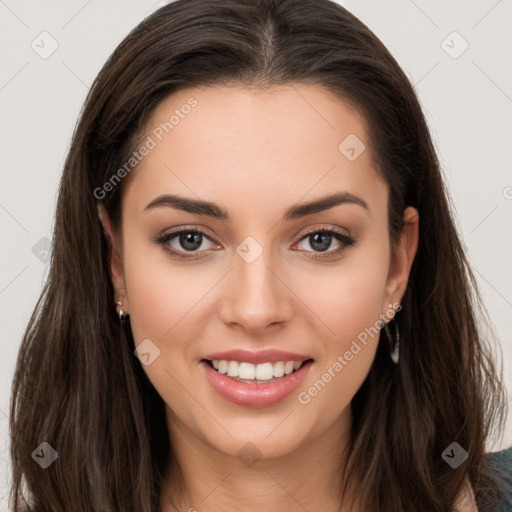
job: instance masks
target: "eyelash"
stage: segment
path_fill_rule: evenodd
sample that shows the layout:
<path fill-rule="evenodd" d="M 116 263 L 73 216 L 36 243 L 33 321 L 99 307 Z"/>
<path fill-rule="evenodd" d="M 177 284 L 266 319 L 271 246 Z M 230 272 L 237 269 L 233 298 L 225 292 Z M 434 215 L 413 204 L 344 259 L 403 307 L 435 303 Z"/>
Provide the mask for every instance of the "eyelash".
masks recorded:
<path fill-rule="evenodd" d="M 169 242 L 181 234 L 186 233 L 200 234 L 210 240 L 215 242 L 205 231 L 198 227 L 193 227 L 189 228 L 184 228 L 152 238 L 153 242 L 163 247 L 165 251 L 169 253 L 174 258 L 181 260 L 195 260 L 199 259 L 199 254 L 206 251 L 199 251 L 186 253 L 170 248 Z M 339 231 L 333 226 L 313 229 L 307 232 L 299 239 L 298 244 L 314 234 L 330 235 L 343 244 L 340 248 L 334 250 L 321 252 L 312 252 L 316 255 L 311 257 L 312 259 L 323 260 L 343 252 L 349 247 L 355 245 L 355 240 L 349 236 Z M 313 251 L 304 251 L 308 253 Z"/>

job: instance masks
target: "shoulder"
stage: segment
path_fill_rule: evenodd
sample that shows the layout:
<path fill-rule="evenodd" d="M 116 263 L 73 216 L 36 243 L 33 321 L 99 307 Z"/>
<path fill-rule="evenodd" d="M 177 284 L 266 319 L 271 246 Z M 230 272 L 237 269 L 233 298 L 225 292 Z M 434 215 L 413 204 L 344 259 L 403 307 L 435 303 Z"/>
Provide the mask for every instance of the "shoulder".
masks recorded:
<path fill-rule="evenodd" d="M 501 485 L 504 496 L 499 512 L 512 512 L 512 446 L 507 449 L 502 450 L 497 452 L 489 453 L 486 456 L 489 466 L 494 470 L 501 481 Z"/>
<path fill-rule="evenodd" d="M 489 464 L 500 469 L 503 469 L 508 476 L 512 477 L 511 473 L 512 469 L 512 447 L 496 452 L 486 454 Z"/>
<path fill-rule="evenodd" d="M 510 448 L 496 452 L 486 454 L 485 458 L 491 470 L 494 471 L 498 478 L 503 495 L 499 508 L 494 512 L 512 512 L 512 446 Z M 456 512 L 478 512 L 477 506 L 473 490 L 468 479 L 464 485 L 455 505 Z"/>

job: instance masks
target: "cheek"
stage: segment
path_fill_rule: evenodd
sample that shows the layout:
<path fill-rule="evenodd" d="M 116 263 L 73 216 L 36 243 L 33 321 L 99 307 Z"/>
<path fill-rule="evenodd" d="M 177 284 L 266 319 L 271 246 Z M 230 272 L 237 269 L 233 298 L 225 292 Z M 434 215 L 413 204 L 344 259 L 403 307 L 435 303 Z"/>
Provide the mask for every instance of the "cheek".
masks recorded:
<path fill-rule="evenodd" d="M 175 275 L 173 279 L 157 265 L 151 264 L 142 255 L 133 250 L 125 260 L 125 276 L 129 301 L 130 321 L 135 340 L 146 338 L 153 338 L 160 339 L 163 333 L 172 328 L 174 318 L 173 312 L 179 311 L 180 295 L 179 291 L 183 283 L 180 283 L 179 273 Z"/>
<path fill-rule="evenodd" d="M 316 320 L 326 349 L 330 352 L 343 350 L 347 344 L 366 328 L 373 326 L 383 312 L 382 307 L 388 273 L 389 261 L 386 255 L 386 246 L 376 244 L 374 250 L 368 243 L 364 250 L 353 251 L 336 267 L 320 266 L 312 269 L 310 273 L 302 273 L 293 290 L 302 298 Z"/>
<path fill-rule="evenodd" d="M 185 264 L 181 268 L 179 263 L 166 254 L 164 250 L 136 237 L 127 235 L 124 250 L 124 268 L 131 324 L 135 340 L 153 337 L 162 342 L 167 339 L 180 340 L 173 334 L 183 325 L 190 322 L 190 318 L 193 314 L 194 306 L 205 294 L 211 285 L 212 279 L 211 272 L 199 265 L 193 269 Z"/>
<path fill-rule="evenodd" d="M 163 249 L 151 245 L 134 235 L 131 237 L 126 234 L 124 250 L 124 266 L 126 287 L 129 300 L 130 323 L 136 347 L 148 338 L 157 348 L 158 357 L 149 365 L 143 365 L 144 371 L 165 402 L 175 410 L 180 412 L 182 419 L 191 413 L 189 409 L 190 398 L 184 390 L 193 389 L 197 384 L 195 373 L 198 362 L 198 341 L 205 338 L 204 329 L 206 320 L 215 314 L 208 295 L 218 282 L 222 271 L 208 265 L 193 265 L 181 264 L 169 256 Z"/>
<path fill-rule="evenodd" d="M 349 258 L 334 272 L 325 270 L 325 277 L 318 270 L 308 278 L 301 280 L 301 288 L 298 293 L 308 298 L 307 304 L 315 314 L 321 356 L 316 362 L 314 370 L 299 391 L 298 402 L 311 414 L 316 414 L 322 418 L 322 425 L 326 426 L 348 405 L 368 374 L 374 358 L 380 335 L 382 307 L 388 269 L 387 245 L 383 243 L 359 252 L 356 257 Z"/>
<path fill-rule="evenodd" d="M 199 337 L 194 335 L 194 329 L 200 329 L 201 323 L 194 316 L 201 311 L 201 300 L 215 281 L 212 276 L 197 267 L 197 272 L 180 272 L 179 265 L 168 258 L 164 251 L 146 244 L 131 242 L 126 236 L 124 268 L 129 303 L 130 323 L 136 347 L 148 338 L 158 349 L 158 356 L 148 365 L 141 366 L 151 382 L 162 398 L 177 413 L 184 422 L 193 423 L 192 407 L 190 409 L 190 398 L 186 390 L 192 389 L 196 383 L 189 363 L 194 360 L 194 344 L 189 341 Z"/>

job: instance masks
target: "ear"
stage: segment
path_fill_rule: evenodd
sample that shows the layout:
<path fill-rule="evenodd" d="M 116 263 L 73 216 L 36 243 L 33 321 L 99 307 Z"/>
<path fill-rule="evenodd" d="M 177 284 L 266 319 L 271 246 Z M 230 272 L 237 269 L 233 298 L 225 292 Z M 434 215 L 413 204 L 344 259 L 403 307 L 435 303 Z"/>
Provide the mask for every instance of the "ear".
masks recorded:
<path fill-rule="evenodd" d="M 400 237 L 395 246 L 392 256 L 386 286 L 386 294 L 384 300 L 383 309 L 388 312 L 390 304 L 400 304 L 406 289 L 412 264 L 417 250 L 419 234 L 419 213 L 414 207 L 407 207 L 404 211 L 404 225 Z M 395 311 L 398 306 L 394 306 Z"/>
<path fill-rule="evenodd" d="M 124 315 L 128 314 L 128 300 L 123 269 L 121 245 L 120 238 L 117 233 L 113 232 L 111 222 L 105 207 L 101 202 L 98 202 L 98 214 L 103 227 L 104 233 L 107 239 L 109 247 L 109 265 L 110 275 L 114 290 L 116 302 L 121 302 Z"/>

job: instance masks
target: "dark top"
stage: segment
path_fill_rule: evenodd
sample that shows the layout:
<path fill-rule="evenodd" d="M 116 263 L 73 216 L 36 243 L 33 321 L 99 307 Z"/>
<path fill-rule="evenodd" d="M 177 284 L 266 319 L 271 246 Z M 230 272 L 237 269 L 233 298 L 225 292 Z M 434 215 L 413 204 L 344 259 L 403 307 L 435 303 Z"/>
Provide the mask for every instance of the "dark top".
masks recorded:
<path fill-rule="evenodd" d="M 510 448 L 497 452 L 487 454 L 489 464 L 498 474 L 501 478 L 503 482 L 502 488 L 505 495 L 497 511 L 495 512 L 512 512 L 512 446 Z"/>

